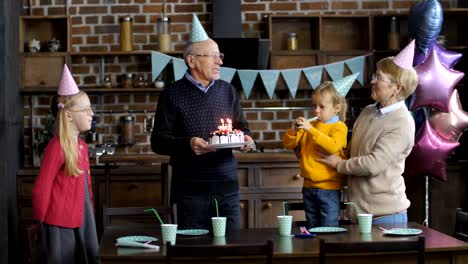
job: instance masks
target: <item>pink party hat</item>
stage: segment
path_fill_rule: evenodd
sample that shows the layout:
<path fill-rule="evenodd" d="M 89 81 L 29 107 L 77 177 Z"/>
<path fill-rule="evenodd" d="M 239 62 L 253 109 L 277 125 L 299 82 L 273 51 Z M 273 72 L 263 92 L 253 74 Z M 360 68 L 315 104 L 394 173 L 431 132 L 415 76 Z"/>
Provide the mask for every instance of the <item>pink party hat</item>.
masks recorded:
<path fill-rule="evenodd" d="M 59 86 L 57 94 L 63 96 L 67 96 L 76 94 L 80 91 L 70 72 L 66 64 L 64 64 L 64 66 L 61 79 L 59 83 Z"/>
<path fill-rule="evenodd" d="M 405 69 L 409 69 L 413 68 L 413 61 L 415 46 L 415 40 L 412 40 L 404 49 L 400 51 L 398 55 L 394 58 L 394 62 L 400 67 Z"/>

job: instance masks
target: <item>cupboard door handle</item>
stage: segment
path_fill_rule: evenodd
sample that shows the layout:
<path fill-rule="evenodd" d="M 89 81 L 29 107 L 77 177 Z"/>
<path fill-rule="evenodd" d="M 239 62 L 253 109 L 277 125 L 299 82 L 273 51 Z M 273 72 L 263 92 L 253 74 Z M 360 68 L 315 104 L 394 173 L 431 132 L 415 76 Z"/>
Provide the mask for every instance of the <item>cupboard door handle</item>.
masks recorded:
<path fill-rule="evenodd" d="M 295 180 L 299 180 L 301 178 L 300 174 L 297 174 L 293 176 L 294 181 Z"/>
<path fill-rule="evenodd" d="M 271 209 L 272 208 L 272 204 L 273 203 L 269 202 L 265 204 L 264 207 L 266 209 Z"/>

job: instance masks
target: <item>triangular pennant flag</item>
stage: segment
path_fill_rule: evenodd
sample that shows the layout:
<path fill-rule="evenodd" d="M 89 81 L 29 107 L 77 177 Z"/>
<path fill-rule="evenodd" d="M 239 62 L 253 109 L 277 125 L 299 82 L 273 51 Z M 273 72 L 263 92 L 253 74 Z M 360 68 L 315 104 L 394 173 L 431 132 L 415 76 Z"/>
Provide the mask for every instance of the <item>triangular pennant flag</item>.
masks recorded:
<path fill-rule="evenodd" d="M 303 68 L 302 70 L 312 88 L 314 89 L 318 87 L 322 81 L 322 71 L 323 67 L 321 66 L 315 66 L 311 67 Z"/>
<path fill-rule="evenodd" d="M 234 75 L 236 71 L 236 69 L 227 67 L 220 67 L 220 79 L 221 79 L 227 82 L 231 82 Z"/>
<path fill-rule="evenodd" d="M 280 71 L 278 70 L 260 70 L 259 72 L 264 85 L 267 92 L 271 100 L 273 97 L 279 75 Z"/>
<path fill-rule="evenodd" d="M 330 76 L 332 80 L 332 81 L 340 79 L 343 77 L 344 64 L 345 63 L 341 61 L 341 62 L 332 63 L 330 64 L 324 65 L 324 67 Z"/>
<path fill-rule="evenodd" d="M 199 42 L 207 40 L 209 38 L 200 22 L 198 18 L 195 14 L 192 14 L 192 20 L 191 29 L 190 42 Z"/>
<path fill-rule="evenodd" d="M 286 70 L 281 70 L 281 73 L 291 94 L 294 99 L 298 88 L 298 87 L 301 71 L 301 69 L 290 69 Z"/>
<path fill-rule="evenodd" d="M 152 73 L 152 81 L 154 82 L 156 78 L 160 75 L 163 70 L 167 65 L 171 59 L 172 57 L 159 52 L 152 51 L 151 53 Z"/>
<path fill-rule="evenodd" d="M 352 85 L 360 73 L 358 72 L 335 81 L 333 81 L 333 84 L 338 93 L 342 96 L 345 97 L 348 92 L 352 86 Z"/>
<path fill-rule="evenodd" d="M 351 73 L 356 73 L 360 72 L 360 73 L 364 72 L 364 68 L 365 56 L 361 56 L 353 58 L 345 61 L 345 62 Z M 362 85 L 364 84 L 363 75 L 364 74 L 359 74 L 357 79 L 360 84 Z"/>
<path fill-rule="evenodd" d="M 181 79 L 187 70 L 188 69 L 183 59 L 177 58 L 173 58 L 173 63 L 174 77 L 175 81 Z"/>
<path fill-rule="evenodd" d="M 258 72 L 257 70 L 239 70 L 237 71 L 241 82 L 246 98 L 249 98 L 252 88 L 257 76 Z"/>

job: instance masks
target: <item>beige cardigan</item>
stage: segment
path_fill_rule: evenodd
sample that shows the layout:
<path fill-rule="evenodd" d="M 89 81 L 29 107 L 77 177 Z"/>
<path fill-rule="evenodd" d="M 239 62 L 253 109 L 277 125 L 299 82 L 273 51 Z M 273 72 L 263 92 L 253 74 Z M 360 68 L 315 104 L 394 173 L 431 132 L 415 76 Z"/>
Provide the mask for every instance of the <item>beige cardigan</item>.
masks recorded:
<path fill-rule="evenodd" d="M 374 216 L 379 216 L 393 214 L 406 210 L 410 205 L 405 193 L 406 188 L 402 174 L 404 170 L 405 160 L 410 153 L 414 144 L 415 127 L 414 120 L 405 105 L 392 112 L 377 117 L 375 105 L 369 105 L 363 110 L 354 124 L 350 148 L 350 159 L 341 161 L 338 165 L 337 171 L 342 174 L 347 174 L 348 200 L 355 203 L 361 212 L 374 214 Z M 351 208 L 349 216 L 352 220 L 356 220 L 355 211 Z"/>

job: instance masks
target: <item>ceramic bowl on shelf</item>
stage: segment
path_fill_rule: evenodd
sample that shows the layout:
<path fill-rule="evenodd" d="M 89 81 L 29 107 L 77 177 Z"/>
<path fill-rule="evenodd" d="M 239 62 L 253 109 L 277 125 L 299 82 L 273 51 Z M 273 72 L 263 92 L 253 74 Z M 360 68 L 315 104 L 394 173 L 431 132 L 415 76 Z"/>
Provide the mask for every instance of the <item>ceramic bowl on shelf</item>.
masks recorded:
<path fill-rule="evenodd" d="M 30 52 L 35 53 L 40 51 L 40 41 L 39 41 L 34 38 L 30 41 L 29 40 L 28 47 Z"/>
<path fill-rule="evenodd" d="M 58 51 L 60 47 L 60 40 L 56 40 L 54 37 L 53 39 L 48 41 L 48 47 L 49 51 L 54 52 Z"/>

